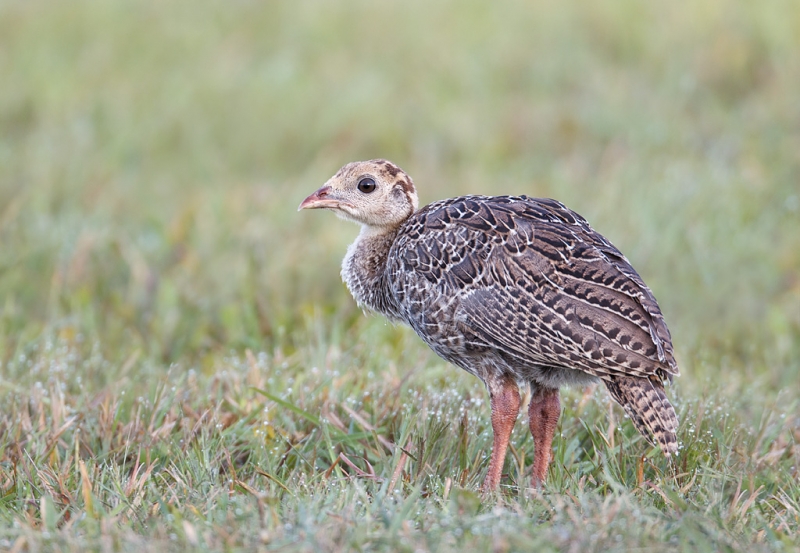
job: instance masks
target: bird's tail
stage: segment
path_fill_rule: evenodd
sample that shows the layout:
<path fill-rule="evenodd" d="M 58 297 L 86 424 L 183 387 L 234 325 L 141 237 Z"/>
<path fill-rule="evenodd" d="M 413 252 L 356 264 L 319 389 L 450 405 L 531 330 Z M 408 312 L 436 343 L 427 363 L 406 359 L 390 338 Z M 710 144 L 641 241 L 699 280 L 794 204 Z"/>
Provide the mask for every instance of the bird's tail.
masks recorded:
<path fill-rule="evenodd" d="M 656 376 L 646 377 L 637 377 L 617 376 L 603 381 L 613 398 L 621 405 L 632 420 L 638 431 L 653 445 L 658 445 L 667 457 L 677 453 L 677 435 L 678 421 L 676 413 L 666 396 L 662 383 Z"/>

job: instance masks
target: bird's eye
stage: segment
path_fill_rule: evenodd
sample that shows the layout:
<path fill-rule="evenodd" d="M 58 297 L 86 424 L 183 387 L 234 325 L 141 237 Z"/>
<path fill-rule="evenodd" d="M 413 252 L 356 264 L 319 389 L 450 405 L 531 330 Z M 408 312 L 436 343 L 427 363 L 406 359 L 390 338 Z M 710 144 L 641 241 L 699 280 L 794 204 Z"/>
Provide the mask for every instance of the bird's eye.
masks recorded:
<path fill-rule="evenodd" d="M 357 187 L 360 192 L 364 193 L 370 193 L 374 191 L 376 187 L 376 184 L 373 178 L 367 177 L 361 179 L 358 183 Z"/>

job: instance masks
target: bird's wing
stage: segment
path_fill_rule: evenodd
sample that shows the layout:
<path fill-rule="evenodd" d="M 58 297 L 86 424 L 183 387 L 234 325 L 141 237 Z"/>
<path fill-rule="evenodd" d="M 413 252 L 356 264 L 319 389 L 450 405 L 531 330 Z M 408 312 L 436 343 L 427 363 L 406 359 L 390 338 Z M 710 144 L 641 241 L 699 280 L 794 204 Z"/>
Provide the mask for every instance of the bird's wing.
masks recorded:
<path fill-rule="evenodd" d="M 443 202 L 426 213 L 417 224 L 415 243 L 417 247 L 406 261 L 406 270 L 422 271 L 436 292 L 456 299 L 456 320 L 488 345 L 529 364 L 578 368 L 602 378 L 618 375 L 645 376 L 655 374 L 668 378 L 679 373 L 673 354 L 669 332 L 652 293 L 626 259 L 611 243 L 591 228 L 583 218 L 554 200 L 533 199 L 524 197 L 465 197 Z M 437 265 L 437 252 L 444 261 Z"/>

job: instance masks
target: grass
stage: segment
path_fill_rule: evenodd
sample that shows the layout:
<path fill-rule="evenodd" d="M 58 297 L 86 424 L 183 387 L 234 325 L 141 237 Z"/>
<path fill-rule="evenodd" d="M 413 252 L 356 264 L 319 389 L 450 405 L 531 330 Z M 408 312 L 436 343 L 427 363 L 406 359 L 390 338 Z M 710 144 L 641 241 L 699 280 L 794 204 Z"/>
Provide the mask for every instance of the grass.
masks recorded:
<path fill-rule="evenodd" d="M 412 551 L 517 550 L 791 551 L 800 549 L 800 232 L 799 24 L 790 2 L 743 4 L 704 0 L 691 4 L 501 2 L 268 3 L 77 1 L 71 3 L 10 1 L 0 5 L 0 493 L 0 548 L 17 551 L 144 550 Z M 408 330 L 359 313 L 338 278 L 338 264 L 357 229 L 322 213 L 295 213 L 298 202 L 347 161 L 382 156 L 396 161 L 413 175 L 424 202 L 464 193 L 521 193 L 558 198 L 581 213 L 625 252 L 657 295 L 670 326 L 683 375 L 669 391 L 680 414 L 681 455 L 673 465 L 647 446 L 602 390 L 567 390 L 550 479 L 540 494 L 526 488 L 533 447 L 522 420 L 515 431 L 500 493 L 485 500 L 478 494 L 491 443 L 487 394 L 478 381 L 439 360 Z"/>

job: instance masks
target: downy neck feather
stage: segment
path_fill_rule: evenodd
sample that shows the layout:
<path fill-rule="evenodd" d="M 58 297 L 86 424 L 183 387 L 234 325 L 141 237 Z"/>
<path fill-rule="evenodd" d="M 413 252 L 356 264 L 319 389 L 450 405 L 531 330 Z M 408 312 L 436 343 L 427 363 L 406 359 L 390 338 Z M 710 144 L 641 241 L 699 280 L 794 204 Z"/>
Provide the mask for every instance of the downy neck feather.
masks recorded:
<path fill-rule="evenodd" d="M 363 225 L 360 233 L 354 242 L 349 246 L 342 265 L 341 275 L 350 292 L 360 307 L 369 309 L 382 314 L 393 320 L 399 318 L 399 310 L 394 297 L 391 293 L 386 273 L 386 268 L 389 251 L 400 227 L 388 229 L 384 227 L 378 227 Z"/>

